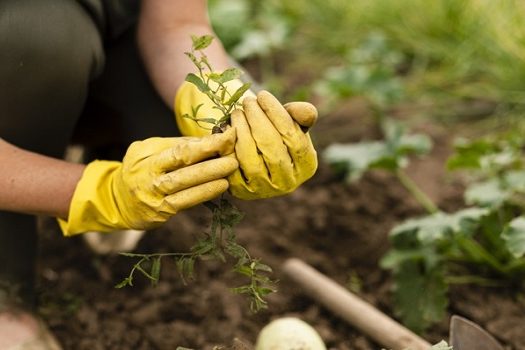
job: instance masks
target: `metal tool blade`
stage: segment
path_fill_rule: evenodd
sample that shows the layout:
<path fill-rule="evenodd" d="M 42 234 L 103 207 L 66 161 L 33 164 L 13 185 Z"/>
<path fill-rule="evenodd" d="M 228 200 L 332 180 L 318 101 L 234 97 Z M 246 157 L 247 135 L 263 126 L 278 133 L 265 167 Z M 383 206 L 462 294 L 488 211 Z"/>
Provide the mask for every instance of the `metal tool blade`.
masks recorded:
<path fill-rule="evenodd" d="M 477 324 L 469 320 L 453 314 L 450 324 L 450 345 L 452 345 L 454 350 L 505 350 L 494 337 Z"/>

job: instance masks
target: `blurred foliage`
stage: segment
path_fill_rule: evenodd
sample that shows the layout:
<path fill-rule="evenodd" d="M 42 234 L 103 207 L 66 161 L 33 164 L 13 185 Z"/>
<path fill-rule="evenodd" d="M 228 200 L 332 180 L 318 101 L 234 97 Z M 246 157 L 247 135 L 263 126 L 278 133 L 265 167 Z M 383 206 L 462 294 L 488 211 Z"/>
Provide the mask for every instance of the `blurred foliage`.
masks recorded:
<path fill-rule="evenodd" d="M 401 100 L 403 93 L 403 85 L 396 69 L 406 60 L 402 53 L 390 47 L 385 36 L 379 32 L 372 32 L 363 42 L 345 55 L 345 62 L 341 65 L 327 68 L 325 74 L 315 86 L 315 91 L 324 98 L 325 104 L 330 104 L 338 100 L 354 96 L 365 96 L 377 110 L 381 110 Z"/>
<path fill-rule="evenodd" d="M 392 120 L 385 120 L 382 124 L 382 129 L 384 136 L 384 140 L 378 141 L 366 141 L 350 144 L 332 144 L 323 151 L 322 156 L 323 159 L 334 166 L 344 171 L 346 179 L 350 182 L 359 180 L 365 172 L 374 169 L 381 169 L 394 172 L 407 166 L 408 164 L 408 156 L 413 154 L 422 155 L 429 153 L 432 147 L 432 141 L 427 135 L 421 134 L 407 134 L 405 126 Z"/>
<path fill-rule="evenodd" d="M 471 118 L 495 114 L 513 118 L 524 110 L 525 90 L 525 3 L 519 0 L 434 0 L 403 0 L 391 1 L 369 0 L 281 0 L 210 0 L 210 14 L 216 31 L 234 57 L 240 59 L 261 58 L 261 65 L 271 63 L 263 77 L 275 85 L 276 79 L 286 95 L 310 98 L 320 95 L 321 101 L 343 99 L 357 95 L 364 96 L 386 108 L 393 103 L 410 102 L 423 106 L 424 113 L 440 117 L 454 115 Z M 478 100 L 486 101 L 481 110 L 468 107 Z"/>
<path fill-rule="evenodd" d="M 272 0 L 268 1 L 240 0 L 209 0 L 209 7 L 210 17 L 215 30 L 226 48 L 234 58 L 241 60 L 257 56 L 267 57 L 273 50 L 284 46 L 287 41 L 293 19 L 293 14 L 287 12 L 286 7 L 281 2 Z"/>
<path fill-rule="evenodd" d="M 405 116 L 432 117 L 442 120 L 465 121 L 468 125 L 483 118 L 484 128 L 500 138 L 458 142 L 455 156 L 448 161 L 450 169 L 470 170 L 470 184 L 465 193 L 465 202 L 472 207 L 449 213 L 438 211 L 402 172 L 407 156 L 412 153 L 423 153 L 430 146 L 419 136 L 384 133 L 384 140 L 354 145 L 333 145 L 322 155 L 344 170 L 348 179 L 355 179 L 368 170 L 380 168 L 394 172 L 402 183 L 429 212 L 427 216 L 410 220 L 392 230 L 392 249 L 381 263 L 394 271 L 396 282 L 396 300 L 399 316 L 413 328 L 420 330 L 442 318 L 447 303 L 446 294 L 449 283 L 523 286 L 525 271 L 525 196 L 525 165 L 523 161 L 525 117 L 525 2 L 518 0 L 398 0 L 394 1 L 372 0 L 266 0 L 210 0 L 210 12 L 215 29 L 232 55 L 241 60 L 256 60 L 261 70 L 262 83 L 277 87 L 285 98 L 311 99 L 326 113 L 348 98 L 363 97 L 382 122 L 393 108 L 401 108 Z M 499 124 L 511 125 L 519 137 L 499 134 Z M 433 292 L 415 295 L 418 289 Z"/>
<path fill-rule="evenodd" d="M 407 129 L 397 121 L 385 117 L 381 124 L 383 131 L 383 139 L 378 141 L 366 141 L 350 144 L 332 144 L 322 152 L 322 158 L 332 165 L 350 181 L 358 181 L 368 170 L 379 169 L 393 173 L 412 196 L 427 211 L 427 215 L 411 218 L 393 227 L 390 233 L 391 247 L 380 263 L 382 267 L 391 270 L 394 278 L 394 311 L 408 327 L 418 332 L 422 332 L 446 316 L 449 286 L 454 283 L 512 287 L 518 292 L 523 291 L 525 287 L 525 209 L 525 136 L 519 130 L 472 140 L 463 139 L 456 142 L 454 154 L 448 159 L 447 166 L 449 170 L 461 171 L 467 181 L 464 196 L 466 206 L 454 212 L 444 212 L 426 195 L 404 170 L 411 154 L 422 155 L 429 153 L 431 142 L 427 135 L 407 133 Z"/>

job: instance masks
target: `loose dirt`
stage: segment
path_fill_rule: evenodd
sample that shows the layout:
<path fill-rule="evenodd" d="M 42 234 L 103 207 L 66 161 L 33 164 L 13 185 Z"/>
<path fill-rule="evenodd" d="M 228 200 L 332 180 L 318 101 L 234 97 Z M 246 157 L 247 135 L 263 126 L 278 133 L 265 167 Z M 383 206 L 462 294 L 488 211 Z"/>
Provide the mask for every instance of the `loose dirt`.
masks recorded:
<path fill-rule="evenodd" d="M 378 260 L 389 249 L 388 232 L 392 226 L 404 219 L 423 212 L 391 175 L 378 172 L 369 174 L 358 183 L 347 184 L 329 167 L 321 162 L 318 173 L 295 193 L 279 198 L 245 202 L 233 201 L 247 214 L 237 229 L 239 242 L 247 247 L 251 254 L 274 267 L 279 291 L 269 298 L 269 309 L 253 315 L 243 297 L 230 293 L 229 288 L 243 283 L 226 265 L 213 262 L 200 262 L 196 268 L 196 280 L 184 286 L 172 263 L 166 262 L 162 266 L 161 282 L 155 287 L 140 279 L 133 288 L 115 289 L 114 285 L 127 275 L 133 261 L 123 256 L 97 256 L 88 249 L 80 237 L 62 239 L 54 222 L 46 220 L 43 226 L 39 269 L 40 313 L 66 349 L 174 349 L 178 346 L 196 349 L 211 349 L 217 345 L 230 345 L 236 337 L 252 345 L 260 329 L 274 318 L 292 315 L 301 318 L 316 328 L 330 349 L 380 350 L 380 346 L 308 298 L 280 272 L 281 265 L 288 257 L 299 257 L 343 285 L 353 288 L 361 297 L 391 315 L 390 274 L 378 268 Z M 472 319 L 490 331 L 509 349 L 525 349 L 525 304 L 513 291 L 475 287 L 452 288 L 450 311 Z M 455 209 L 461 205 L 461 184 L 443 172 L 443 163 L 450 152 L 451 132 L 432 125 L 419 126 L 431 135 L 435 143 L 434 152 L 425 160 L 415 160 L 409 170 L 410 175 L 444 208 Z M 163 227 L 146 235 L 137 247 L 136 252 L 186 251 L 193 243 L 195 235 L 205 231 L 210 220 L 209 211 L 203 207 L 197 207 L 177 215 Z M 379 136 L 372 120 L 362 116 L 359 105 L 349 105 L 344 109 L 323 118 L 312 133 L 319 150 L 332 142 L 349 142 Z M 448 318 L 422 336 L 433 342 L 448 338 Z"/>

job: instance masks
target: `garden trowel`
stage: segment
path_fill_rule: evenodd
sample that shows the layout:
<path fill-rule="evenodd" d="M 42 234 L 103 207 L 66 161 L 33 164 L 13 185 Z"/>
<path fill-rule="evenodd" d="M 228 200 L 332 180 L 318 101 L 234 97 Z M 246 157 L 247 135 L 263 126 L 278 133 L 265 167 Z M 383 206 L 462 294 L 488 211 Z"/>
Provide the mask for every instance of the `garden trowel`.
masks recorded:
<path fill-rule="evenodd" d="M 406 349 L 415 350 L 429 350 L 433 346 L 427 341 L 403 326 L 370 304 L 299 259 L 291 258 L 284 263 L 283 270 L 287 277 L 300 286 L 302 291 L 346 321 L 351 325 L 387 349 L 398 350 Z M 459 316 L 454 315 L 451 319 L 449 332 L 450 336 L 449 341 L 454 350 L 505 350 L 488 332 L 473 322 Z"/>
<path fill-rule="evenodd" d="M 477 324 L 462 317 L 455 315 L 451 318 L 449 334 L 450 334 L 450 344 L 454 350 L 504 350 L 504 349 L 495 338 Z"/>

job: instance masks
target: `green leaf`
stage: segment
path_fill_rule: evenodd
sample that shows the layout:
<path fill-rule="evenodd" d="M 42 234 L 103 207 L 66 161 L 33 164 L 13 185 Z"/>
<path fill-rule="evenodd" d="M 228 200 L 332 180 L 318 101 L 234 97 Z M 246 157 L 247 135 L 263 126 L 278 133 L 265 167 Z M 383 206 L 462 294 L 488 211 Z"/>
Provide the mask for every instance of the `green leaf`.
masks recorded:
<path fill-rule="evenodd" d="M 191 248 L 191 252 L 195 255 L 201 256 L 207 254 L 211 251 L 212 251 L 214 247 L 213 243 L 208 240 L 204 239 L 205 240 L 200 240 Z"/>
<path fill-rule="evenodd" d="M 383 168 L 394 170 L 397 166 L 396 162 L 392 159 L 391 153 L 384 142 L 378 141 L 371 142 L 363 142 L 355 144 L 333 144 L 326 148 L 323 154 L 324 159 L 329 163 L 336 165 L 341 165 L 345 167 L 347 177 L 349 181 L 356 181 L 368 170 L 381 163 Z"/>
<path fill-rule="evenodd" d="M 257 271 L 263 271 L 265 272 L 272 273 L 273 271 L 271 267 L 265 264 L 261 263 L 257 261 L 254 264 L 254 265 L 253 269 Z"/>
<path fill-rule="evenodd" d="M 257 289 L 257 291 L 261 296 L 265 296 L 270 294 L 276 292 L 276 290 L 271 288 L 261 287 Z"/>
<path fill-rule="evenodd" d="M 515 194 L 521 193 L 525 193 L 525 171 L 519 170 L 505 172 L 500 178 L 492 178 L 488 180 L 469 185 L 466 190 L 464 195 L 466 203 L 492 208 L 498 208 L 512 199 Z"/>
<path fill-rule="evenodd" d="M 514 257 L 519 258 L 523 257 L 525 254 L 525 216 L 521 216 L 512 220 L 507 226 L 502 233 L 502 237 L 505 241 L 508 249 Z"/>
<path fill-rule="evenodd" d="M 246 249 L 232 240 L 228 241 L 226 246 L 225 247 L 225 251 L 231 256 L 238 259 L 242 258 L 246 256 Z"/>
<path fill-rule="evenodd" d="M 468 170 L 474 170 L 489 175 L 506 170 L 519 168 L 523 168 L 522 150 L 521 150 L 524 140 L 522 136 L 518 138 L 511 136 L 504 136 L 497 139 L 491 139 L 487 138 L 470 141 L 463 139 L 458 140 L 455 145 L 455 154 L 451 156 L 447 162 L 447 167 L 451 170 L 463 169 Z"/>
<path fill-rule="evenodd" d="M 236 294 L 243 294 L 252 293 L 252 287 L 248 285 L 244 285 L 246 286 L 242 286 L 233 288 L 230 289 Z"/>
<path fill-rule="evenodd" d="M 445 282 L 443 268 L 439 266 L 429 270 L 425 270 L 424 266 L 420 263 L 416 262 L 405 262 L 399 270 L 394 274 L 395 284 L 394 290 L 395 308 L 396 313 L 402 320 L 405 325 L 416 332 L 422 332 L 431 325 L 442 320 L 446 313 L 446 309 L 448 305 L 447 292 L 448 288 Z"/>
<path fill-rule="evenodd" d="M 250 267 L 250 266 L 243 265 L 241 266 L 237 266 L 235 267 L 235 271 L 241 274 L 249 277 L 253 276 L 254 272 L 253 271 Z"/>
<path fill-rule="evenodd" d="M 161 261 L 161 257 L 155 257 L 153 261 L 150 274 L 153 279 L 152 282 L 153 284 L 157 284 L 160 276 Z"/>
<path fill-rule="evenodd" d="M 427 136 L 422 134 L 415 134 L 411 135 L 404 135 L 399 141 L 397 149 L 397 153 L 403 155 L 410 154 L 423 155 L 428 153 L 432 148 L 432 143 L 431 139 Z"/>
<path fill-rule="evenodd" d="M 183 283 L 186 284 L 189 279 L 193 279 L 194 277 L 194 265 L 195 261 L 193 257 L 182 257 L 176 260 L 176 265 L 177 271 L 178 271 Z"/>
<path fill-rule="evenodd" d="M 478 183 L 475 183 L 468 186 L 464 194 L 465 202 L 470 205 L 477 205 L 487 207 L 499 207 L 508 197 L 509 193 L 501 188 L 500 183 L 497 179 L 490 179 L 490 180 Z"/>
<path fill-rule="evenodd" d="M 193 73 L 189 73 L 186 77 L 185 80 L 195 85 L 201 92 L 205 93 L 209 91 L 210 91 L 210 89 L 204 82 L 200 77 Z"/>
<path fill-rule="evenodd" d="M 504 173 L 503 180 L 503 186 L 505 189 L 514 193 L 519 192 L 525 192 L 525 170 L 515 170 L 513 171 L 509 171 Z"/>
<path fill-rule="evenodd" d="M 243 95 L 246 91 L 248 91 L 251 86 L 251 83 L 245 83 L 233 93 L 229 99 L 229 100 L 224 103 L 226 105 L 231 105 L 237 102 Z"/>
<path fill-rule="evenodd" d="M 479 140 L 469 141 L 465 139 L 458 139 L 454 144 L 455 152 L 447 161 L 447 167 L 449 170 L 466 169 L 477 169 L 481 168 L 481 158 L 498 150 L 494 143 L 487 140 Z"/>
<path fill-rule="evenodd" d="M 207 123 L 215 125 L 217 122 L 217 120 L 213 118 L 199 118 L 191 117 L 186 114 L 182 117 L 190 119 L 196 122 L 200 122 Z"/>
<path fill-rule="evenodd" d="M 423 260 L 427 256 L 424 250 L 420 248 L 416 248 L 412 249 L 392 249 L 383 256 L 380 261 L 380 267 L 387 269 L 395 269 L 402 265 L 406 261 L 419 261 Z"/>
<path fill-rule="evenodd" d="M 439 240 L 451 235 L 461 233 L 470 236 L 478 225 L 481 218 L 489 214 L 488 209 L 474 207 L 461 210 L 455 213 L 451 214 L 440 212 L 420 218 L 412 219 L 408 220 L 393 228 L 390 234 L 394 242 L 399 236 L 406 235 L 416 235 L 417 240 L 425 244 Z"/>
<path fill-rule="evenodd" d="M 129 285 L 130 286 L 132 286 L 132 278 L 130 277 L 128 277 L 126 278 L 116 285 L 115 284 L 115 288 L 119 289 Z"/>
<path fill-rule="evenodd" d="M 471 238 L 463 237 L 457 237 L 457 244 L 459 245 L 459 249 L 463 252 L 465 257 L 468 257 L 470 261 L 474 261 L 480 265 L 486 264 L 495 270 L 502 273 L 504 269 L 501 263 L 493 256 L 493 252 L 488 251 L 479 243 L 475 240 Z"/>
<path fill-rule="evenodd" d="M 203 69 L 202 60 L 200 60 L 191 52 L 185 52 L 184 54 L 187 56 L 198 69 Z"/>
<path fill-rule="evenodd" d="M 241 76 L 242 72 L 242 71 L 236 68 L 229 68 L 219 74 L 220 73 L 213 73 L 209 75 L 210 79 L 218 83 L 224 84 L 225 83 L 232 80 L 237 79 Z"/>
<path fill-rule="evenodd" d="M 388 120 L 382 124 L 385 137 L 385 141 L 371 141 L 352 144 L 333 144 L 326 148 L 323 154 L 324 159 L 329 163 L 344 168 L 349 181 L 354 181 L 358 179 L 367 171 L 373 169 L 381 169 L 390 171 L 394 171 L 405 166 L 407 162 L 407 156 L 412 154 L 421 155 L 429 152 L 432 147 L 431 139 L 425 135 L 419 134 L 409 135 L 405 134 L 405 128 L 399 123 Z"/>
<path fill-rule="evenodd" d="M 196 118 L 198 117 L 198 113 L 200 109 L 201 109 L 204 104 L 205 103 L 201 103 L 199 104 L 195 107 L 193 106 L 191 107 L 192 111 L 192 115 L 195 119 Z"/>
<path fill-rule="evenodd" d="M 408 134 L 405 126 L 401 123 L 392 119 L 385 119 L 381 124 L 385 140 L 389 149 L 391 149 L 398 156 L 410 154 L 416 154 L 420 155 L 428 153 L 432 147 L 432 141 L 427 135 L 421 134 Z"/>
<path fill-rule="evenodd" d="M 194 50 L 202 50 L 208 47 L 212 42 L 214 38 L 212 35 L 197 36 L 193 35 L 191 36 L 192 40 L 192 45 Z"/>

